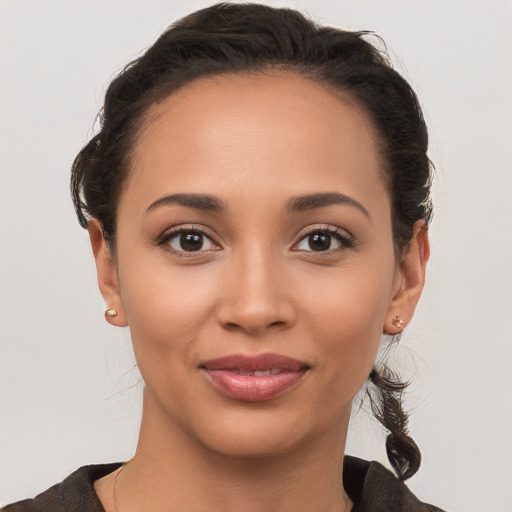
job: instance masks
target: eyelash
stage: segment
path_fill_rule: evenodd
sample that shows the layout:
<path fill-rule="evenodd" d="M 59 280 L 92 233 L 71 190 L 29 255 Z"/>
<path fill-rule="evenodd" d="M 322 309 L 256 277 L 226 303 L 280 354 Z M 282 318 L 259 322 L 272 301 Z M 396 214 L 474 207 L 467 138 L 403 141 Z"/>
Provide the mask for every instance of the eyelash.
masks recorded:
<path fill-rule="evenodd" d="M 203 255 L 208 252 L 219 250 L 218 248 L 205 250 L 191 251 L 182 251 L 173 249 L 170 244 L 171 240 L 180 235 L 188 233 L 192 233 L 200 235 L 211 242 L 214 246 L 219 247 L 219 245 L 215 242 L 211 236 L 206 233 L 203 229 L 192 226 L 175 226 L 166 231 L 154 241 L 154 245 L 158 246 L 178 256 L 188 257 L 195 256 L 199 254 Z"/>
<path fill-rule="evenodd" d="M 193 256 L 219 250 L 219 246 L 210 235 L 200 228 L 191 225 L 190 227 L 180 226 L 174 226 L 162 234 L 154 241 L 154 245 L 158 246 L 178 256 L 190 257 Z M 337 253 L 347 249 L 353 248 L 357 245 L 355 238 L 347 232 L 331 226 L 323 226 L 309 229 L 305 232 L 301 233 L 299 240 L 293 244 L 292 250 L 307 253 L 311 253 L 317 255 Z M 176 237 L 186 233 L 193 233 L 198 234 L 208 240 L 218 248 L 194 251 L 175 250 L 170 245 L 170 241 Z M 301 249 L 293 249 L 298 245 L 309 237 L 316 234 L 327 235 L 333 238 L 341 244 L 340 248 L 316 251 L 312 250 L 308 251 Z"/>
<path fill-rule="evenodd" d="M 316 234 L 328 235 L 332 237 L 340 243 L 341 247 L 335 249 L 331 249 L 323 251 L 303 251 L 305 252 L 309 252 L 316 255 L 337 253 L 347 249 L 355 248 L 356 244 L 356 240 L 352 235 L 345 231 L 331 226 L 323 226 L 310 229 L 300 235 L 298 242 L 294 243 L 293 247 L 297 246 L 301 242 L 305 240 L 309 237 Z M 293 249 L 291 250 L 301 251 L 301 249 Z"/>

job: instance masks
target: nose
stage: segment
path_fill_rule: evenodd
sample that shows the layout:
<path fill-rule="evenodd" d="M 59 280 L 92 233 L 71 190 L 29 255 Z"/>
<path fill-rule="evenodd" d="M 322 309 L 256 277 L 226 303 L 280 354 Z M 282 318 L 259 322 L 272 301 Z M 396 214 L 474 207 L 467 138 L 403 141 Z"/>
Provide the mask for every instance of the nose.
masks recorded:
<path fill-rule="evenodd" d="M 295 311 L 290 290 L 286 283 L 286 278 L 275 259 L 267 255 L 254 253 L 250 256 L 241 255 L 229 262 L 229 267 L 222 286 L 224 291 L 217 313 L 219 322 L 224 329 L 243 332 L 250 335 L 260 335 L 270 328 L 285 329 L 290 327 L 295 322 Z"/>

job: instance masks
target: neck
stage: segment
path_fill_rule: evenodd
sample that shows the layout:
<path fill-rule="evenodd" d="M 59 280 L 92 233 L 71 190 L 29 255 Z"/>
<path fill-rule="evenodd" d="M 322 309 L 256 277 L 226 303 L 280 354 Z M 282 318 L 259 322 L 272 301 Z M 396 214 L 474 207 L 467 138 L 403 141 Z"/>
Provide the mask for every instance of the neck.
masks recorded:
<path fill-rule="evenodd" d="M 137 451 L 134 457 L 117 476 L 116 487 L 116 512 L 131 512 L 137 510 L 146 510 L 171 512 L 186 510 L 217 512 L 229 512 L 241 510 L 245 512 L 258 512 L 271 510 L 277 512 L 305 511 L 348 512 L 351 504 L 342 487 L 343 456 L 349 417 L 341 419 L 332 429 L 285 453 L 261 457 L 231 456 L 215 452 L 193 439 L 174 422 L 157 420 L 145 407 Z"/>

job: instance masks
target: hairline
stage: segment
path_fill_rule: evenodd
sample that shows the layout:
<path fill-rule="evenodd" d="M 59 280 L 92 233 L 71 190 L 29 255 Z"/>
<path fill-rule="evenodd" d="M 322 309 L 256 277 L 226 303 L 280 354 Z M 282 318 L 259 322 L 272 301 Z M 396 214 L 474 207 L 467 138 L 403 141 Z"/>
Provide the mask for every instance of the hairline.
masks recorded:
<path fill-rule="evenodd" d="M 232 77 L 250 78 L 252 76 L 261 76 L 279 74 L 284 74 L 296 76 L 317 84 L 339 101 L 346 105 L 353 107 L 369 127 L 381 165 L 381 179 L 388 194 L 393 208 L 392 181 L 385 152 L 384 138 L 381 134 L 378 126 L 368 108 L 357 98 L 356 94 L 345 87 L 335 84 L 334 81 L 321 76 L 321 70 L 316 69 L 312 66 L 309 73 L 306 66 L 282 63 L 249 66 L 245 69 L 232 69 L 228 67 L 221 69 L 203 70 L 187 80 L 179 81 L 168 80 L 152 89 L 140 101 L 138 107 L 140 111 L 134 118 L 134 122 L 128 134 L 129 144 L 128 150 L 123 158 L 124 172 L 115 197 L 116 207 L 114 214 L 114 223 L 115 229 L 108 243 L 113 254 L 115 252 L 117 229 L 117 216 L 121 197 L 125 192 L 129 185 L 136 161 L 135 155 L 138 145 L 146 129 L 165 114 L 165 111 L 158 112 L 155 107 L 164 102 L 172 96 L 188 87 L 193 87 L 204 82 Z M 395 242 L 394 232 L 392 233 L 394 246 Z"/>

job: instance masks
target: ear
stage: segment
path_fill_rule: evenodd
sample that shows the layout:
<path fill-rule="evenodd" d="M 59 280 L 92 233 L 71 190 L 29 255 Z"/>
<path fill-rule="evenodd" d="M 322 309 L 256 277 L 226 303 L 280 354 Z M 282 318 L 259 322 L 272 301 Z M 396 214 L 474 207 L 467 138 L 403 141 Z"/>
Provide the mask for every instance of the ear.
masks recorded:
<path fill-rule="evenodd" d="M 397 290 L 394 295 L 387 312 L 385 319 L 384 332 L 391 334 L 399 334 L 411 320 L 423 289 L 425 280 L 426 267 L 430 254 L 430 248 L 428 234 L 428 227 L 425 221 L 419 220 L 414 225 L 412 238 L 409 244 L 404 248 L 398 268 L 397 273 Z"/>
<path fill-rule="evenodd" d="M 100 222 L 94 218 L 88 221 L 88 231 L 96 264 L 98 284 L 102 295 L 105 301 L 108 311 L 115 310 L 118 314 L 110 315 L 105 312 L 105 317 L 108 322 L 115 326 L 123 327 L 128 325 L 121 297 L 117 272 L 117 267 L 115 259 L 107 245 L 104 239 Z"/>

